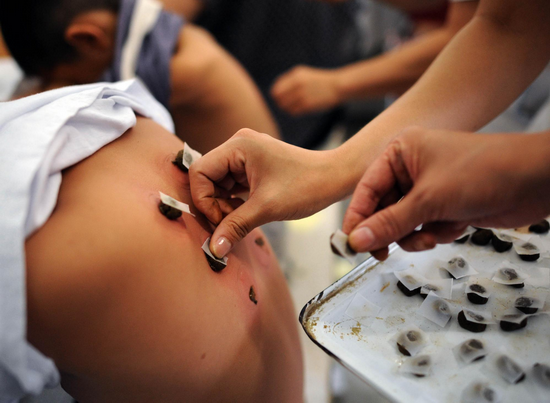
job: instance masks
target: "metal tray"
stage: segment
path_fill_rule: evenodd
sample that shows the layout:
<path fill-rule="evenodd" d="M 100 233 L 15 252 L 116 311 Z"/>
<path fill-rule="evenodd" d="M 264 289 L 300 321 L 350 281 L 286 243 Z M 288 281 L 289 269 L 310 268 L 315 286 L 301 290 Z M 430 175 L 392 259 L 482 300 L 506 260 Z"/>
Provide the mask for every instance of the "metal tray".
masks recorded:
<path fill-rule="evenodd" d="M 550 396 L 531 395 L 529 381 L 514 385 L 507 384 L 489 370 L 485 360 L 462 367 L 457 363 L 451 349 L 461 342 L 471 338 L 482 338 L 492 351 L 503 350 L 521 365 L 526 371 L 538 362 L 550 364 L 550 316 L 543 314 L 530 318 L 527 328 L 515 332 L 505 333 L 496 325 L 490 325 L 484 333 L 471 333 L 459 327 L 455 314 L 446 327 L 441 328 L 416 313 L 423 300 L 419 296 L 405 297 L 396 287 L 397 280 L 392 271 L 413 267 L 428 267 L 437 259 L 446 261 L 460 254 L 481 273 L 493 272 L 502 261 L 506 260 L 535 276 L 528 279 L 524 291 L 534 289 L 547 293 L 550 282 L 550 260 L 543 254 L 538 262 L 522 262 L 513 250 L 501 254 L 495 252 L 491 246 L 481 247 L 469 243 L 462 245 L 455 244 L 438 246 L 435 250 L 419 253 L 407 253 L 394 245 L 390 249 L 390 258 L 385 262 L 379 262 L 371 257 L 308 302 L 303 308 L 299 317 L 300 323 L 309 337 L 315 344 L 389 399 L 398 402 L 459 402 L 462 390 L 474 380 L 488 380 L 500 393 L 504 402 L 550 401 Z M 416 378 L 402 374 L 398 369 L 404 358 L 398 351 L 392 339 L 398 332 L 411 325 L 418 327 L 429 335 L 430 343 L 423 352 L 435 355 L 437 363 L 433 375 L 425 378 Z M 366 301 L 370 303 L 382 308 L 379 312 L 374 311 L 359 320 L 345 313 L 351 305 Z M 470 303 L 465 296 L 462 281 L 456 281 L 453 287 L 453 295 L 450 302 L 457 307 L 465 306 L 476 310 L 479 306 Z M 510 305 L 509 296 L 495 300 L 502 312 Z M 550 250 L 550 236 L 536 237 L 545 250 Z M 543 311 L 550 311 L 547 298 Z"/>

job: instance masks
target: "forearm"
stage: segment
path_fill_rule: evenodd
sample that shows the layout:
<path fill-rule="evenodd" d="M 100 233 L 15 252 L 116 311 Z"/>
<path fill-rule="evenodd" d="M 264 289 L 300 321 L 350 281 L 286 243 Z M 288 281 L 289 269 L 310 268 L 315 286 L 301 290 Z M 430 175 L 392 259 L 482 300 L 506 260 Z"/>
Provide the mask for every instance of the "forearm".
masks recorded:
<path fill-rule="evenodd" d="M 204 0 L 161 0 L 165 9 L 172 12 L 180 15 L 184 17 L 188 21 L 192 21 L 201 13 L 204 8 Z"/>
<path fill-rule="evenodd" d="M 380 97 L 390 94 L 401 94 L 411 87 L 427 69 L 441 51 L 452 38 L 453 34 L 450 30 L 443 28 L 433 31 L 407 43 L 395 50 L 369 60 L 360 62 L 338 69 L 335 73 L 338 91 L 343 102 L 355 99 Z"/>
<path fill-rule="evenodd" d="M 519 95 L 546 65 L 550 51 L 550 31 L 545 20 L 550 14 L 550 6 L 541 1 L 520 5 L 530 10 L 519 18 L 515 14 L 518 10 L 511 11 L 506 22 L 498 21 L 483 9 L 453 40 L 435 61 L 425 74 L 411 89 L 389 108 L 340 148 L 337 153 L 347 157 L 341 166 L 356 182 L 375 157 L 380 155 L 390 141 L 405 128 L 414 125 L 432 129 L 475 131 L 496 116 Z M 529 18 L 528 24 L 523 21 Z"/>
<path fill-rule="evenodd" d="M 526 197 L 532 197 L 542 201 L 550 199 L 550 130 L 536 134 L 524 135 L 524 137 L 515 149 L 510 145 L 507 160 L 502 162 L 512 171 L 517 182 L 521 184 Z M 547 203 L 543 203 L 547 206 L 544 216 L 550 214 L 550 207 Z M 515 169 L 509 167 L 516 167 Z"/>
<path fill-rule="evenodd" d="M 181 44 L 177 54 L 172 60 L 171 73 L 172 86 L 171 109 L 176 125 L 176 133 L 200 152 L 205 153 L 220 145 L 240 129 L 249 128 L 278 137 L 278 129 L 259 91 L 250 77 L 234 58 L 221 48 L 209 34 L 200 28 L 189 25 L 182 32 Z"/>
<path fill-rule="evenodd" d="M 417 81 L 443 49 L 452 39 L 472 18 L 478 5 L 478 1 L 469 1 L 462 3 L 452 3 L 449 7 L 444 25 L 440 27 L 406 43 L 402 46 L 378 57 L 337 70 L 340 96 L 345 100 L 363 97 L 376 97 L 388 94 L 400 94 L 406 91 Z"/>

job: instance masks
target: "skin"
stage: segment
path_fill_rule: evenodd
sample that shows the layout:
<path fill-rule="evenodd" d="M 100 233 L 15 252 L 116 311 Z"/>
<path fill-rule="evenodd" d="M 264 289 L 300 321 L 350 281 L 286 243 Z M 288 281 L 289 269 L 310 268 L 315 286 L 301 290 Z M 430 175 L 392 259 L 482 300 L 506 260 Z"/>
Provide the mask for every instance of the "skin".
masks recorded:
<path fill-rule="evenodd" d="M 0 57 L 9 57 L 9 53 L 3 40 L 1 32 L 0 33 Z"/>
<path fill-rule="evenodd" d="M 273 86 L 272 95 L 280 107 L 293 115 L 297 115 L 326 110 L 355 99 L 382 97 L 388 94 L 401 94 L 412 86 L 420 78 L 437 56 L 452 39 L 472 18 L 478 5 L 477 1 L 460 3 L 450 3 L 446 20 L 444 25 L 410 41 L 395 50 L 373 58 L 336 69 L 322 69 L 305 66 L 299 66 L 282 75 Z"/>
<path fill-rule="evenodd" d="M 491 120 L 503 110 L 531 83 L 547 64 L 550 57 L 550 3 L 545 0 L 535 0 L 520 4 L 513 0 L 482 0 L 474 17 L 460 33 L 454 38 L 417 83 L 395 103 L 339 148 L 324 152 L 300 151 L 249 131 L 243 132 L 205 157 L 191 169 L 192 196 L 195 204 L 217 227 L 211 241 L 211 247 L 218 256 L 222 256 L 250 230 L 270 220 L 301 218 L 351 194 L 369 165 L 381 155 L 391 141 L 406 128 L 417 124 L 429 130 L 475 131 Z M 251 198 L 241 206 L 229 213 L 220 209 L 227 192 L 218 192 L 218 188 L 230 189 L 235 180 L 250 187 Z"/>
<path fill-rule="evenodd" d="M 165 9 L 185 17 L 187 21 L 193 21 L 200 13 L 204 8 L 204 0 L 162 0 L 161 3 L 163 3 Z"/>
<path fill-rule="evenodd" d="M 206 31 L 187 23 L 180 32 L 179 41 L 170 64 L 170 77 L 172 92 L 170 99 L 170 110 L 176 126 L 176 133 L 201 153 L 206 153 L 231 137 L 238 130 L 244 127 L 249 127 L 259 131 L 265 131 L 278 138 L 278 129 L 261 95 L 250 77 L 234 58 L 222 49 Z M 53 69 L 43 73 L 44 86 L 40 91 L 58 88 L 64 86 L 97 82 L 112 62 L 116 35 L 117 15 L 108 11 L 100 10 L 80 14 L 75 18 L 67 29 L 65 35 L 67 42 L 76 49 L 78 56 L 74 61 L 60 64 Z"/>
<path fill-rule="evenodd" d="M 550 214 L 550 207 L 546 201 L 550 195 L 550 131 L 533 135 L 516 134 L 488 135 L 453 132 L 428 131 L 420 128 L 407 129 L 390 144 L 387 149 L 367 170 L 356 189 L 343 223 L 343 231 L 350 233 L 349 242 L 353 249 L 361 252 L 381 250 L 378 257 L 384 257 L 388 245 L 396 241 L 407 251 L 419 251 L 433 248 L 438 243 L 448 243 L 459 237 L 467 225 L 485 227 L 514 228 L 538 222 Z M 414 231 L 422 223 L 422 230 Z M 395 202 L 405 196 L 400 202 Z"/>
<path fill-rule="evenodd" d="M 28 340 L 42 352 L 54 360 L 62 375 L 62 385 L 78 402 L 230 402 L 302 402 L 302 361 L 296 321 L 286 282 L 267 242 L 261 247 L 254 242 L 264 234 L 256 230 L 240 244 L 229 257 L 228 266 L 219 274 L 211 270 L 200 246 L 210 234 L 209 224 L 191 203 L 188 177 L 170 162 L 183 142 L 151 121 L 139 118 L 137 126 L 92 156 L 64 172 L 56 209 L 45 225 L 26 241 L 27 271 Z M 170 221 L 158 211 L 159 190 L 189 204 L 196 217 L 185 214 L 176 221 Z M 251 285 L 255 291 L 258 305 L 248 299 Z"/>

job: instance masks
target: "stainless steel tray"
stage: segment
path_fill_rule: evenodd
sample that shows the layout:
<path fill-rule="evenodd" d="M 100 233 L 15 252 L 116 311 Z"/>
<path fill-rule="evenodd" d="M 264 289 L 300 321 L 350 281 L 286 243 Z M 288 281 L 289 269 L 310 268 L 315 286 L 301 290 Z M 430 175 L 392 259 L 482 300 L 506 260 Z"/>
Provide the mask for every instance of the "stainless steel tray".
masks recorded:
<path fill-rule="evenodd" d="M 487 363 L 482 361 L 463 367 L 458 366 L 451 349 L 461 342 L 474 337 L 483 339 L 492 351 L 504 350 L 527 370 L 536 362 L 550 364 L 550 316 L 543 314 L 529 319 L 527 328 L 506 334 L 496 325 L 489 325 L 486 332 L 477 334 L 468 332 L 458 326 L 455 314 L 446 328 L 441 328 L 416 313 L 423 300 L 418 296 L 410 298 L 404 296 L 396 287 L 397 280 L 392 271 L 415 267 L 424 268 L 433 264 L 434 260 L 447 260 L 460 254 L 481 273 L 490 273 L 505 259 L 535 276 L 527 280 L 525 290 L 535 289 L 547 293 L 550 281 L 550 260 L 544 257 L 533 263 L 521 261 L 513 250 L 502 254 L 496 253 L 491 246 L 481 247 L 468 244 L 462 245 L 442 245 L 431 251 L 420 253 L 407 253 L 396 246 L 392 246 L 389 260 L 381 263 L 372 258 L 367 260 L 312 299 L 302 309 L 299 320 L 310 339 L 323 350 L 391 400 L 398 402 L 458 402 L 463 389 L 474 380 L 487 380 L 501 392 L 504 402 L 546 401 L 529 393 L 530 382 L 526 382 L 516 385 L 507 385 L 488 369 Z M 398 369 L 404 358 L 396 349 L 393 337 L 409 325 L 415 325 L 428 334 L 430 341 L 424 352 L 435 355 L 437 363 L 433 376 L 421 378 L 403 375 Z M 462 282 L 458 281 L 454 285 L 451 303 L 457 307 L 466 306 L 475 309 L 479 307 L 468 302 L 464 294 Z M 359 300 L 359 306 L 367 300 L 366 311 L 370 310 L 370 303 L 381 308 L 379 312 L 375 309 L 358 320 L 356 315 L 353 319 L 346 313 L 351 304 L 357 305 Z M 504 310 L 508 308 L 510 296 L 504 295 L 496 299 L 496 309 Z M 541 236 L 539 241 L 545 250 L 550 250 L 550 236 Z M 549 311 L 548 300 L 543 310 Z"/>

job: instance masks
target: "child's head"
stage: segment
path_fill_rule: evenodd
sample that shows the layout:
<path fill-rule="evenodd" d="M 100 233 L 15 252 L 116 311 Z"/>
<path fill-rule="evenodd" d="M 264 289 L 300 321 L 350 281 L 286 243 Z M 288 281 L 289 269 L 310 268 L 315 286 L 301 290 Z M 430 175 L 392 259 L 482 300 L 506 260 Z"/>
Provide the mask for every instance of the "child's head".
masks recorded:
<path fill-rule="evenodd" d="M 0 25 L 9 51 L 27 75 L 40 77 L 52 80 L 81 81 L 92 80 L 101 68 L 105 69 L 112 56 L 116 31 L 116 17 L 120 0 L 0 0 Z"/>

